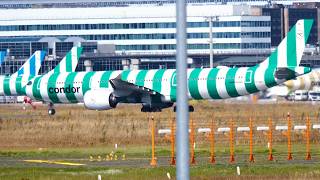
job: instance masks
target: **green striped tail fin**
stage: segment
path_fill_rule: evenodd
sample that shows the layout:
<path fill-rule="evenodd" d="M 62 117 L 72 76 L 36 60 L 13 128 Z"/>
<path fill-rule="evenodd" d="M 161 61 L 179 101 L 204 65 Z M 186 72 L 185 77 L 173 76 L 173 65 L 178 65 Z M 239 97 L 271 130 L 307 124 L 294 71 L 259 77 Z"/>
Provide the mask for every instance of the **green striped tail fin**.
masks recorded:
<path fill-rule="evenodd" d="M 268 66 L 269 68 L 273 67 L 284 68 L 290 67 L 293 68 L 299 66 L 305 47 L 305 45 L 308 39 L 311 29 L 313 23 L 313 19 L 301 19 L 303 20 L 298 20 L 297 22 L 291 29 L 287 34 L 287 36 L 283 39 L 279 45 L 271 55 L 264 61 L 259 65 L 262 66 Z"/>
<path fill-rule="evenodd" d="M 49 72 L 49 74 L 54 73 L 70 72 L 74 72 L 77 66 L 83 48 L 81 47 L 73 47 L 60 62 L 54 69 Z"/>

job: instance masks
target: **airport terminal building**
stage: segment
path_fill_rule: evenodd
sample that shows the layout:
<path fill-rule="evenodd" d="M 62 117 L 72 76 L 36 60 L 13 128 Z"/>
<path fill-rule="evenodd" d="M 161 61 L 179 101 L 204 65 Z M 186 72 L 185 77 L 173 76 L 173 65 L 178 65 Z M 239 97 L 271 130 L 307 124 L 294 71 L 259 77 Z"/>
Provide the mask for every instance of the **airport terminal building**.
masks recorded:
<path fill-rule="evenodd" d="M 175 6 L 169 5 L 162 6 L 143 6 L 88 8 L 54 8 L 32 9 L 16 9 L 0 10 L 0 49 L 10 49 L 10 56 L 17 58 L 29 56 L 34 51 L 39 48 L 46 49 L 53 60 L 65 54 L 73 45 L 81 44 L 84 48 L 84 53 L 95 54 L 98 56 L 114 55 L 119 56 L 123 55 L 136 56 L 145 55 L 162 57 L 162 55 L 169 56 L 174 56 L 176 47 L 175 32 L 176 25 L 175 20 Z M 270 16 L 257 16 L 251 15 L 251 9 L 247 6 L 218 5 L 203 5 L 201 6 L 188 6 L 188 28 L 187 33 L 188 53 L 191 55 L 200 55 L 209 54 L 209 21 L 212 20 L 213 44 L 214 54 L 266 54 L 270 52 L 271 43 L 270 38 Z M 14 43 L 15 48 L 11 49 Z M 18 49 L 19 45 L 22 49 Z M 29 48 L 27 47 L 30 42 Z"/>

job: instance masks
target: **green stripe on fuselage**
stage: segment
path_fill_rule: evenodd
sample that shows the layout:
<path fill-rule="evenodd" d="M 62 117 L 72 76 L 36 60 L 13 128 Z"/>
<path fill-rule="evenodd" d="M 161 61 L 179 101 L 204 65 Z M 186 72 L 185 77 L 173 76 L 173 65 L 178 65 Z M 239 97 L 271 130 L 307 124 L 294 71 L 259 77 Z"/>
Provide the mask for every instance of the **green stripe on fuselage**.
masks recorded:
<path fill-rule="evenodd" d="M 86 73 L 83 79 L 82 88 L 83 95 L 85 95 L 85 94 L 89 89 L 90 91 L 91 85 L 91 80 L 92 76 L 96 73 L 94 72 L 90 72 Z"/>
<path fill-rule="evenodd" d="M 221 99 L 221 98 L 218 93 L 217 88 L 216 79 L 219 69 L 215 68 L 211 69 L 208 75 L 207 82 L 208 92 L 211 98 L 214 99 Z"/>
<path fill-rule="evenodd" d="M 229 96 L 234 97 L 240 96 L 237 91 L 236 89 L 235 82 L 235 76 L 238 69 L 239 68 L 232 68 L 228 69 L 228 71 L 226 75 L 226 79 L 225 84 L 227 92 Z"/>
<path fill-rule="evenodd" d="M 201 69 L 195 69 L 190 73 L 188 86 L 190 94 L 193 99 L 202 99 L 202 98 L 199 92 L 198 81 L 199 83 L 199 75 L 201 71 Z"/>
<path fill-rule="evenodd" d="M 57 79 L 59 75 L 59 73 L 54 73 L 51 75 L 50 76 L 48 80 L 48 84 L 47 89 L 48 95 L 51 101 L 51 102 L 56 103 L 61 103 L 59 99 L 58 98 L 57 93 L 53 92 L 50 92 L 49 89 L 52 88 L 56 88 L 57 80 Z"/>
<path fill-rule="evenodd" d="M 68 74 L 65 82 L 65 89 L 70 86 L 70 92 L 65 92 L 66 98 L 67 98 L 69 102 L 75 103 L 79 102 L 78 101 L 74 93 L 73 91 L 72 93 L 72 89 L 74 86 L 74 81 L 77 74 L 76 72 L 72 72 Z"/>
<path fill-rule="evenodd" d="M 10 77 L 5 77 L 3 82 L 4 82 L 3 86 L 4 90 L 4 94 L 8 96 L 12 95 L 11 94 L 10 87 L 10 78 L 12 77 L 8 76 Z"/>
<path fill-rule="evenodd" d="M 107 71 L 103 73 L 100 80 L 100 87 L 103 88 L 108 88 L 109 84 L 109 80 L 112 73 L 112 71 Z"/>
<path fill-rule="evenodd" d="M 176 100 L 176 87 L 177 83 L 176 72 L 175 70 L 172 74 L 171 78 L 170 79 L 170 88 L 171 86 L 170 91 L 170 98 L 172 102 L 175 102 Z"/>
<path fill-rule="evenodd" d="M 162 78 L 164 74 L 165 70 L 164 69 L 160 69 L 159 71 L 158 69 L 154 76 L 153 80 L 153 84 L 152 88 L 154 92 L 155 91 L 159 93 L 161 93 L 162 85 Z"/>
<path fill-rule="evenodd" d="M 256 86 L 255 83 L 255 73 L 257 69 L 259 66 L 248 67 L 245 77 L 246 75 L 245 80 L 245 87 L 247 92 L 250 93 L 254 93 L 259 91 Z M 251 73 L 248 72 L 253 72 Z"/>
<path fill-rule="evenodd" d="M 42 77 L 42 76 L 40 77 L 36 77 L 33 82 L 32 87 L 32 93 L 35 99 L 38 100 L 42 100 L 42 98 L 40 90 L 40 85 Z M 48 93 L 49 95 L 49 92 Z"/>
<path fill-rule="evenodd" d="M 138 74 L 136 78 L 135 85 L 140 86 L 144 86 L 144 83 L 146 75 L 148 71 L 146 70 L 141 70 Z"/>
<path fill-rule="evenodd" d="M 16 79 L 15 83 L 15 87 L 16 89 L 17 95 L 21 95 L 22 93 L 22 84 L 21 86 L 22 82 L 22 77 L 20 76 L 19 75 Z"/>
<path fill-rule="evenodd" d="M 122 70 L 121 76 L 121 80 L 126 81 L 127 81 L 129 73 L 130 73 L 130 70 L 124 70 L 123 72 Z"/>

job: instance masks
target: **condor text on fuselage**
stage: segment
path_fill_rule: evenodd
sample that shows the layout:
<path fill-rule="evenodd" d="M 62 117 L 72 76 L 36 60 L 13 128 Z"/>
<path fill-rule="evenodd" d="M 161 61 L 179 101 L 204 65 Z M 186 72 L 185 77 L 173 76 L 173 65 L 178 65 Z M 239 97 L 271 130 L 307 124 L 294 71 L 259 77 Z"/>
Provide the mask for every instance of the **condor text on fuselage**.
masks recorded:
<path fill-rule="evenodd" d="M 47 90 L 49 90 L 49 93 L 78 93 L 80 88 L 81 87 L 71 87 L 71 85 L 70 85 L 66 87 L 62 87 L 56 88 L 51 87 Z"/>

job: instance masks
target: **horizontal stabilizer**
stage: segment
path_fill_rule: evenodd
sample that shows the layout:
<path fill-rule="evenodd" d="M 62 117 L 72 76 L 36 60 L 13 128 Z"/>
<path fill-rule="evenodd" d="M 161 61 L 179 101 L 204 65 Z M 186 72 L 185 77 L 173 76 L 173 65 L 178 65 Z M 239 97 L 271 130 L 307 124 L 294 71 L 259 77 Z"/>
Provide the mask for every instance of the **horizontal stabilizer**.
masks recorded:
<path fill-rule="evenodd" d="M 275 77 L 278 79 L 290 79 L 294 76 L 298 76 L 311 72 L 311 68 L 306 67 L 302 67 L 301 66 L 297 67 L 281 67 L 277 68 L 277 70 L 275 72 Z"/>

